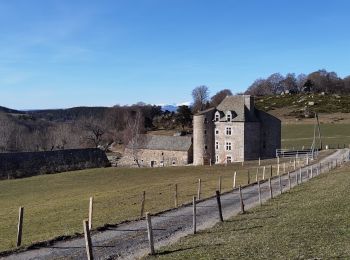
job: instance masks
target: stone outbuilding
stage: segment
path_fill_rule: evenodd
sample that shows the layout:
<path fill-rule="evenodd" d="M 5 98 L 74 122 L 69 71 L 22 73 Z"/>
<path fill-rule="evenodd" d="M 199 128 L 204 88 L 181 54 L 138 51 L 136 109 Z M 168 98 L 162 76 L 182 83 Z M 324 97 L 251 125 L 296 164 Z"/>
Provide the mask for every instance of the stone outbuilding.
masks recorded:
<path fill-rule="evenodd" d="M 122 164 L 127 165 L 132 165 L 137 166 L 137 164 L 142 167 L 155 167 L 176 166 L 180 166 L 190 164 L 193 162 L 192 136 L 172 136 L 150 135 L 142 135 L 138 138 L 138 142 L 130 143 L 126 146 L 123 158 Z"/>
<path fill-rule="evenodd" d="M 228 96 L 216 107 L 197 113 L 193 119 L 193 164 L 198 165 L 209 164 L 210 161 L 218 164 L 243 161 L 261 158 L 271 158 L 276 156 L 276 149 L 281 149 L 281 121 L 277 118 L 265 112 L 256 109 L 254 103 L 254 97 L 247 95 L 238 95 L 236 96 Z"/>

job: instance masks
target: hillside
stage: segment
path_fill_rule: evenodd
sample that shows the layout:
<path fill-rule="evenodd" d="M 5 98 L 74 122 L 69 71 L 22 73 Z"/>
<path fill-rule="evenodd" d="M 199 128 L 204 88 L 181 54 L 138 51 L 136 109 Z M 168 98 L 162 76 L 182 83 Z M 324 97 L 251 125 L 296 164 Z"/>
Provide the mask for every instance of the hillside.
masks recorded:
<path fill-rule="evenodd" d="M 20 114 L 24 113 L 24 112 L 12 109 L 6 107 L 0 106 L 0 112 L 12 114 Z"/>
<path fill-rule="evenodd" d="M 257 108 L 270 113 L 281 119 L 283 123 L 296 123 L 294 122 L 310 123 L 314 123 L 314 114 L 315 112 L 319 114 L 321 123 L 350 123 L 350 95 L 344 95 L 312 94 L 287 94 L 285 95 L 280 95 L 257 97 L 256 100 L 256 104 Z"/>

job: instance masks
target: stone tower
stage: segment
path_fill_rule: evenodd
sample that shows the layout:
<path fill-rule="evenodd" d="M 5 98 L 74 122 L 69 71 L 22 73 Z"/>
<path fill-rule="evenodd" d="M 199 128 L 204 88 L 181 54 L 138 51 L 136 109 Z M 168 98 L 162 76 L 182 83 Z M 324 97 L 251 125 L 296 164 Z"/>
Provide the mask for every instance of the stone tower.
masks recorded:
<path fill-rule="evenodd" d="M 215 156 L 214 151 L 214 139 L 213 141 L 214 133 L 214 128 L 213 119 L 215 108 L 212 108 L 204 111 L 201 111 L 195 115 L 194 114 L 193 121 L 193 165 L 199 165 L 208 164 L 214 161 Z"/>

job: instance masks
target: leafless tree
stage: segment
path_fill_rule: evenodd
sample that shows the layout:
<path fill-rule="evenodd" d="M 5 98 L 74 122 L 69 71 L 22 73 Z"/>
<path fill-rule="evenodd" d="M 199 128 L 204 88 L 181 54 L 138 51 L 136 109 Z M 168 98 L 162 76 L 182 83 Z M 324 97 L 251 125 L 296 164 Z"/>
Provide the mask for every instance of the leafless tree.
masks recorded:
<path fill-rule="evenodd" d="M 10 144 L 10 140 L 11 138 L 12 132 L 15 128 L 15 125 L 6 114 L 2 113 L 0 113 L 0 151 L 8 151 L 8 148 Z"/>
<path fill-rule="evenodd" d="M 127 143 L 127 147 L 131 152 L 131 154 L 132 158 L 139 168 L 140 166 L 141 168 L 140 159 L 140 151 L 139 149 L 143 141 L 142 138 L 141 134 L 143 129 L 143 122 L 142 113 L 139 111 L 135 111 L 137 112 L 132 113 L 128 121 L 127 120 L 127 125 L 125 131 L 125 143 Z"/>
<path fill-rule="evenodd" d="M 93 146 L 97 149 L 102 143 L 104 134 L 106 133 L 105 129 L 100 123 L 98 119 L 93 117 L 89 117 L 81 120 L 80 125 L 81 125 L 84 132 L 85 133 L 83 138 L 87 141 L 88 144 Z"/>
<path fill-rule="evenodd" d="M 201 110 L 203 110 L 208 106 L 209 92 L 208 87 L 204 85 L 200 86 L 199 86 L 194 89 L 193 89 L 192 93 L 193 101 L 193 113 L 195 113 Z"/>

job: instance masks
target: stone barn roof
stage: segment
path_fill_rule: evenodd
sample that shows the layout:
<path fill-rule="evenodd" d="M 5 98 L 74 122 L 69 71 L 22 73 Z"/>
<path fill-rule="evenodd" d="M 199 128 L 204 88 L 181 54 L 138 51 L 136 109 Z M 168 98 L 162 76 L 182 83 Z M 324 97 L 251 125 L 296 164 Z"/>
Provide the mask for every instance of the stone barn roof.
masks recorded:
<path fill-rule="evenodd" d="M 192 142 L 192 137 L 190 136 L 172 136 L 150 135 L 140 135 L 139 141 L 135 144 L 134 148 L 137 149 L 161 150 L 178 151 L 187 151 L 191 148 Z M 127 146 L 127 148 L 131 148 L 130 142 Z"/>

